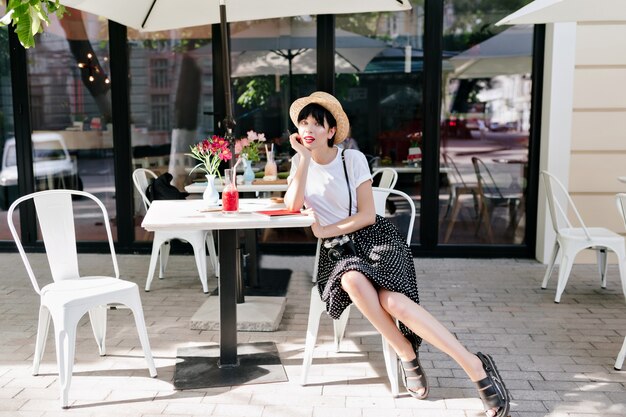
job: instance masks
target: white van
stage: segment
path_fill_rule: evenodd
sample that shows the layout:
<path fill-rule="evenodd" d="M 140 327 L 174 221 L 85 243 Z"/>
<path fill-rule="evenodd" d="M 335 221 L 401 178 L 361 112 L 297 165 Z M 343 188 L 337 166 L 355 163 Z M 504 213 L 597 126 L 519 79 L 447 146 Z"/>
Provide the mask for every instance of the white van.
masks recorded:
<path fill-rule="evenodd" d="M 57 188 L 82 189 L 82 185 L 78 175 L 77 164 L 71 157 L 61 135 L 53 132 L 44 132 L 32 134 L 33 150 L 33 168 L 37 189 L 50 189 Z M 0 172 L 0 186 L 10 186 L 17 185 L 18 178 L 15 139 L 11 138 L 5 142 L 2 160 L 2 168 Z"/>

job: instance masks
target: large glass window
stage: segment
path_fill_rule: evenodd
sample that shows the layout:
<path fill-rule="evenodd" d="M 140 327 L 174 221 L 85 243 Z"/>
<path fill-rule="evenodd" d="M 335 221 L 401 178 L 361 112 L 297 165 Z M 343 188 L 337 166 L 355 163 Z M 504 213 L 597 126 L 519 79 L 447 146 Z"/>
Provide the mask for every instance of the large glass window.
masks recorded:
<path fill-rule="evenodd" d="M 367 157 L 373 172 L 382 167 L 393 167 L 398 173 L 398 182 L 395 188 L 404 191 L 414 199 L 418 212 L 412 242 L 419 243 L 419 205 L 421 189 L 421 164 L 414 150 L 421 144 L 422 128 L 423 96 L 422 92 L 423 72 L 422 48 L 424 20 L 423 1 L 412 1 L 413 10 L 408 12 L 390 13 L 373 13 L 354 15 L 341 15 L 336 17 L 336 50 L 335 63 L 337 97 L 343 104 L 351 124 L 351 138 L 347 140 L 345 146 L 360 149 Z M 409 207 L 392 196 L 387 206 L 389 219 L 398 223 L 409 223 Z"/>
<path fill-rule="evenodd" d="M 9 56 L 8 27 L 2 27 L 0 30 L 0 147 L 2 166 L 0 173 L 0 220 L 0 239 L 11 239 L 6 220 L 6 211 L 11 202 L 17 197 L 17 176 L 15 171 L 15 175 L 9 173 L 15 170 L 16 158 L 14 141 L 13 114 L 10 61 Z M 0 7 L 0 11 L 3 11 L 4 7 Z M 9 180 L 9 177 L 14 177 L 14 179 Z"/>
<path fill-rule="evenodd" d="M 148 168 L 158 175 L 169 171 L 173 176 L 173 185 L 181 190 L 195 178 L 188 175 L 194 164 L 192 159 L 184 155 L 189 152 L 190 146 L 213 132 L 213 102 L 211 25 L 192 28 L 160 32 L 142 33 L 129 29 L 128 36 L 129 47 L 131 126 L 132 168 Z M 134 201 L 135 213 L 135 240 L 151 240 L 151 234 L 140 227 L 141 219 L 145 213 L 141 198 L 135 189 Z"/>
<path fill-rule="evenodd" d="M 446 0 L 444 16 L 443 93 L 440 146 L 442 178 L 440 193 L 440 243 L 469 244 L 523 244 L 526 225 L 526 194 L 531 97 L 531 75 L 533 26 L 495 27 L 495 22 L 529 2 L 521 0 L 501 4 L 496 2 L 484 4 L 479 9 L 465 0 Z"/>
<path fill-rule="evenodd" d="M 288 116 L 289 107 L 292 101 L 299 97 L 307 95 L 316 90 L 317 59 L 316 52 L 317 22 L 315 16 L 299 16 L 289 18 L 271 19 L 243 22 L 231 25 L 231 54 L 233 85 L 233 93 L 235 105 L 236 132 L 243 135 L 250 130 L 265 134 L 268 146 L 274 146 L 275 159 L 278 167 L 279 180 L 285 180 L 289 172 L 291 148 L 288 141 L 289 131 L 294 128 Z M 261 242 L 307 241 L 315 241 L 309 228 L 296 230 L 288 229 L 267 230 L 259 236 Z M 260 161 L 254 164 L 254 169 L 260 178 L 267 159 L 263 150 Z"/>
<path fill-rule="evenodd" d="M 109 64 L 108 22 L 104 19 L 69 8 L 70 13 L 60 20 L 51 15 L 51 24 L 36 40 L 36 47 L 27 50 L 29 88 L 30 92 L 33 159 L 36 190 L 65 188 L 89 191 L 103 201 L 111 217 L 114 235 L 116 234 L 115 221 L 116 216 L 114 179 Z M 76 200 L 77 239 L 87 241 L 106 240 L 105 232 L 94 228 L 97 208 Z M 5 158 L 6 170 L 13 173 L 12 178 L 8 173 L 6 183 L 9 188 L 17 185 L 17 170 L 11 158 Z M 11 136 L 4 144 L 8 157 L 15 152 L 15 141 Z"/>

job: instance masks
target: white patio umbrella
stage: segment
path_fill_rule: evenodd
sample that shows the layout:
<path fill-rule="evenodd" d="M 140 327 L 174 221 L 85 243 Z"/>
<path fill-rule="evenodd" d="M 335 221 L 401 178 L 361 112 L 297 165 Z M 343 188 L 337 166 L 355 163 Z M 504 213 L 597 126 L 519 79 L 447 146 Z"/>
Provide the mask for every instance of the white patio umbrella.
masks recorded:
<path fill-rule="evenodd" d="M 224 0 L 60 0 L 64 5 L 102 16 L 127 26 L 146 31 L 156 31 L 220 23 L 220 14 L 218 6 Z M 411 7 L 409 0 L 316 0 L 312 1 L 282 0 L 226 0 L 227 21 L 232 22 L 304 15 L 333 14 L 345 14 L 386 11 L 410 11 Z"/>
<path fill-rule="evenodd" d="M 626 0 L 536 0 L 522 8 L 500 20 L 496 25 L 531 24 L 563 22 L 588 21 L 626 21 Z"/>
<path fill-rule="evenodd" d="M 409 0 L 309 0 L 305 1 L 289 0 L 228 0 L 226 5 L 226 0 L 59 0 L 64 5 L 87 12 L 102 16 L 119 23 L 142 31 L 155 31 L 220 23 L 222 27 L 222 48 L 225 56 L 230 56 L 227 38 L 226 22 L 231 22 L 303 15 L 342 14 L 387 11 L 404 11 L 412 9 Z M 227 58 L 224 62 L 224 81 L 226 101 L 226 126 L 230 133 L 233 125 L 230 74 L 230 62 Z M 228 17 L 226 12 L 228 6 Z"/>
<path fill-rule="evenodd" d="M 532 48 L 533 28 L 529 24 L 510 28 L 490 38 L 451 58 L 450 62 L 455 66 L 455 71 L 451 76 L 455 78 L 487 78 L 502 75 L 530 73 L 532 64 Z"/>
<path fill-rule="evenodd" d="M 237 77 L 264 74 L 274 74 L 283 75 L 316 73 L 316 25 L 312 22 L 290 22 L 281 18 L 277 25 L 275 20 L 260 22 L 245 30 L 231 35 L 231 48 L 233 52 L 233 65 L 232 76 Z M 363 70 L 370 61 L 386 47 L 385 42 L 341 29 L 336 29 L 335 34 L 336 47 L 335 62 L 335 71 L 339 73 L 352 73 Z"/>

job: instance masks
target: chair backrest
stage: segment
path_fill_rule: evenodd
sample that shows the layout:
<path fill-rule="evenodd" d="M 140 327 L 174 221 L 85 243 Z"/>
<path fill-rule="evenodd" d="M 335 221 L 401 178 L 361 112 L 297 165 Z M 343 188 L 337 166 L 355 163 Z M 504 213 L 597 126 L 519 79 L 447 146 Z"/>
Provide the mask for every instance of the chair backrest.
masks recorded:
<path fill-rule="evenodd" d="M 385 205 L 387 198 L 391 195 L 395 195 L 400 197 L 405 200 L 409 207 L 409 221 L 406 233 L 407 237 L 407 244 L 410 244 L 413 232 L 416 213 L 416 208 L 414 203 L 410 196 L 403 192 L 398 190 L 388 188 L 372 187 L 376 209 L 376 213 L 384 217 L 385 215 Z M 401 209 L 397 208 L 396 214 Z"/>
<path fill-rule="evenodd" d="M 580 228 L 582 228 L 588 240 L 592 239 L 572 199 L 564 185 L 552 174 L 546 171 L 542 171 L 541 175 L 544 185 L 549 209 L 553 227 L 557 234 L 561 228 L 570 228 L 574 227 L 568 218 L 567 211 L 569 205 L 577 218 Z M 566 203 L 564 207 L 562 201 Z"/>
<path fill-rule="evenodd" d="M 372 175 L 372 179 L 374 179 L 380 175 L 380 180 L 377 185 L 377 187 L 382 188 L 389 188 L 393 189 L 397 182 L 398 178 L 398 174 L 396 170 L 392 168 L 386 167 L 385 168 L 375 169 Z"/>
<path fill-rule="evenodd" d="M 404 192 L 397 190 L 388 188 L 372 187 L 376 213 L 377 214 L 384 217 L 386 208 L 386 201 L 390 194 L 398 195 L 399 196 L 406 200 L 409 206 L 410 215 L 407 233 L 407 244 L 410 244 L 412 237 L 416 213 L 416 208 L 412 199 Z M 318 239 L 312 276 L 317 277 L 320 248 L 322 240 Z"/>
<path fill-rule="evenodd" d="M 141 197 L 145 210 L 147 211 L 151 204 L 146 195 L 146 190 L 148 186 L 151 179 L 156 179 L 157 175 L 152 171 L 148 169 L 144 168 L 135 169 L 132 175 L 134 185 Z"/>
<path fill-rule="evenodd" d="M 441 153 L 444 163 L 444 165 L 449 168 L 450 177 L 452 184 L 460 184 L 464 187 L 468 187 L 456 164 L 452 157 L 447 153 Z"/>
<path fill-rule="evenodd" d="M 37 280 L 27 257 L 13 221 L 13 211 L 22 203 L 32 200 L 36 210 L 37 218 L 43 240 L 52 277 L 55 282 L 79 277 L 78 260 L 76 245 L 76 240 L 72 197 L 76 196 L 89 199 L 96 203 L 102 213 L 102 220 L 106 230 L 116 278 L 119 278 L 119 271 L 114 249 L 112 233 L 107 210 L 100 200 L 91 194 L 86 192 L 73 190 L 47 190 L 26 195 L 19 198 L 12 203 L 7 212 L 7 219 L 9 228 L 35 290 L 40 294 L 40 290 Z M 79 201 L 81 205 L 85 203 L 84 199 Z"/>
<path fill-rule="evenodd" d="M 493 176 L 485 163 L 480 159 L 476 157 L 472 157 L 472 161 L 476 175 L 477 176 L 479 193 L 489 198 L 499 198 L 503 199 L 505 198 Z"/>

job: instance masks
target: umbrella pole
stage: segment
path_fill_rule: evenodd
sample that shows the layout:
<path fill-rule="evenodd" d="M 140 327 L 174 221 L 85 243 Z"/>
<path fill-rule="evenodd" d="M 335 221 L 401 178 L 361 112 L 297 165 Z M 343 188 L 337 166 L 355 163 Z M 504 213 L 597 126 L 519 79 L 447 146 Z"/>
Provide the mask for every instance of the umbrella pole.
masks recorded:
<path fill-rule="evenodd" d="M 226 130 L 225 139 L 232 141 L 233 137 L 232 133 L 235 123 L 233 116 L 232 95 L 231 87 L 230 62 L 230 54 L 228 38 L 228 25 L 226 15 L 226 11 L 225 0 L 220 0 L 220 24 L 222 37 L 223 65 L 223 79 L 225 95 L 225 104 L 226 116 L 224 120 L 224 126 Z"/>

